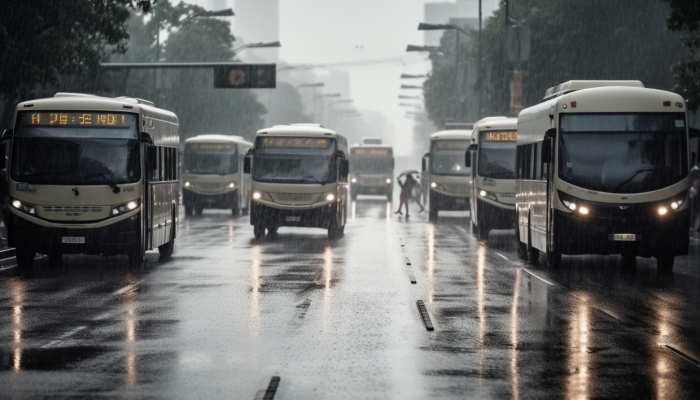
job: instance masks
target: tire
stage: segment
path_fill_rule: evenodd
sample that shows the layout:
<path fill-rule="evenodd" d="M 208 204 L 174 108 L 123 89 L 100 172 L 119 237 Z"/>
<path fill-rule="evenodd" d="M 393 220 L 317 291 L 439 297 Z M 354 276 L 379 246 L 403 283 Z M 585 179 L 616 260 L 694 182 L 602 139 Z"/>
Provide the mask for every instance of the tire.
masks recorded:
<path fill-rule="evenodd" d="M 477 226 L 477 231 L 478 231 L 477 235 L 480 240 L 487 240 L 488 238 L 489 231 L 489 227 L 482 223 Z"/>
<path fill-rule="evenodd" d="M 279 228 L 278 226 L 268 226 L 267 229 L 268 233 L 270 237 L 275 237 L 277 236 L 277 232 Z"/>
<path fill-rule="evenodd" d="M 471 233 L 475 235 L 477 235 L 478 231 L 478 229 L 473 220 L 472 219 L 470 224 L 471 226 Z"/>
<path fill-rule="evenodd" d="M 520 258 L 524 260 L 527 258 L 527 248 L 526 244 L 520 241 L 519 232 L 519 227 L 516 223 L 515 232 L 516 251 L 519 257 Z"/>
<path fill-rule="evenodd" d="M 528 231 L 528 236 L 527 255 L 527 259 L 529 263 L 534 265 L 539 263 L 539 259 L 540 253 L 538 249 L 534 248 L 531 244 L 531 233 L 532 232 Z"/>
<path fill-rule="evenodd" d="M 387 195 L 386 193 L 387 199 L 388 202 L 392 202 L 393 196 L 393 190 L 388 190 Z"/>
<path fill-rule="evenodd" d="M 192 216 L 194 213 L 194 208 L 195 207 L 186 205 L 185 208 L 185 215 L 188 216 Z"/>
<path fill-rule="evenodd" d="M 657 256 L 657 269 L 662 272 L 671 272 L 673 269 L 675 259 L 674 255 L 663 254 Z"/>
<path fill-rule="evenodd" d="M 195 207 L 195 212 L 197 216 L 202 215 L 204 208 L 205 207 L 197 206 L 199 207 Z"/>
<path fill-rule="evenodd" d="M 335 240 L 339 235 L 340 231 L 338 226 L 338 222 L 336 220 L 332 221 L 328 228 L 328 239 L 331 240 Z"/>
<path fill-rule="evenodd" d="M 351 188 L 350 191 L 350 196 L 353 201 L 357 200 L 358 195 L 357 190 Z"/>
<path fill-rule="evenodd" d="M 437 220 L 438 216 L 438 207 L 436 197 L 431 191 L 430 193 L 429 199 L 430 201 L 429 216 L 429 220 L 430 222 L 434 222 Z"/>
<path fill-rule="evenodd" d="M 238 199 L 235 199 L 231 208 L 232 214 L 234 217 L 239 215 L 240 210 L 239 209 Z"/>
<path fill-rule="evenodd" d="M 58 266 L 62 265 L 62 253 L 59 251 L 50 251 L 47 255 L 49 260 L 49 264 L 52 266 Z"/>
<path fill-rule="evenodd" d="M 623 248 L 621 252 L 622 259 L 622 263 L 623 268 L 627 269 L 631 269 L 636 267 L 636 249 L 632 248 Z"/>
<path fill-rule="evenodd" d="M 547 254 L 547 259 L 548 267 L 555 270 L 560 268 L 561 266 L 562 255 L 561 252 L 557 251 L 548 251 Z"/>
<path fill-rule="evenodd" d="M 258 240 L 262 239 L 265 233 L 265 228 L 264 226 L 260 224 L 256 224 L 255 226 L 254 224 L 254 236 L 256 240 Z"/>
<path fill-rule="evenodd" d="M 19 271 L 25 271 L 31 268 L 33 264 L 36 253 L 36 251 L 23 248 L 16 248 L 15 254 L 18 267 Z"/>
<path fill-rule="evenodd" d="M 176 219 L 174 209 L 172 213 L 170 241 L 158 247 L 159 252 L 160 256 L 160 261 L 168 258 L 173 254 L 174 250 L 175 239 L 176 235 L 175 224 Z"/>

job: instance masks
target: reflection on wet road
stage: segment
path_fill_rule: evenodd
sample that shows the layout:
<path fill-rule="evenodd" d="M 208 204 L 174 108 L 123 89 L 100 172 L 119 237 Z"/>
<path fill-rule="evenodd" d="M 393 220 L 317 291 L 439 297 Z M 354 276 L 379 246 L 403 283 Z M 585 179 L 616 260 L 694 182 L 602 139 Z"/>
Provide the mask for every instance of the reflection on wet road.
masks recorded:
<path fill-rule="evenodd" d="M 1 270 L 0 280 L 0 398 L 57 397 L 256 398 L 274 376 L 282 377 L 276 399 L 338 398 L 652 398 L 700 398 L 700 320 L 696 317 L 700 304 L 700 239 L 691 241 L 692 255 L 678 260 L 673 274 L 657 274 L 654 260 L 639 259 L 636 269 L 622 269 L 617 257 L 564 257 L 561 270 L 552 271 L 541 265 L 528 265 L 517 257 L 511 232 L 493 231 L 488 241 L 480 241 L 467 232 L 469 214 L 447 213 L 430 225 L 425 214 L 413 214 L 410 220 L 392 214 L 394 205 L 378 198 L 361 197 L 350 205 L 346 235 L 333 243 L 322 230 L 281 228 L 277 237 L 255 241 L 247 217 L 232 218 L 229 213 L 210 212 L 182 220 L 174 257 L 161 263 L 153 252 L 141 269 L 128 268 L 123 258 L 65 256 L 61 267 L 39 258 L 32 270 L 19 277 L 13 267 Z M 415 301 L 424 301 L 435 330 L 426 331 Z"/>

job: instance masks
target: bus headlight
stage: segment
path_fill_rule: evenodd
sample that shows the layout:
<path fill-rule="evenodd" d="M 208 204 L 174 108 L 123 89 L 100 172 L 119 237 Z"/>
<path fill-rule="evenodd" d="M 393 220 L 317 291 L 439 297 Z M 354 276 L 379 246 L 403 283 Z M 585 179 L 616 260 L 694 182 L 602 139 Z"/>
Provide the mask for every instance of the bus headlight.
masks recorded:
<path fill-rule="evenodd" d="M 391 179 L 387 178 L 386 181 L 387 184 L 391 184 Z"/>
<path fill-rule="evenodd" d="M 684 203 L 686 198 L 687 198 L 687 191 L 686 191 L 670 199 L 671 200 L 670 205 L 671 209 L 675 211 L 679 209 Z"/>
<path fill-rule="evenodd" d="M 583 206 L 579 208 L 579 213 L 583 215 L 587 215 L 589 212 L 588 208 Z"/>
<path fill-rule="evenodd" d="M 580 205 L 574 197 L 567 194 L 561 191 L 558 191 L 558 196 L 562 204 L 569 210 L 574 211 L 578 210 L 581 215 L 588 215 L 591 208 Z"/>
<path fill-rule="evenodd" d="M 480 190 L 479 193 L 480 196 L 494 201 L 497 201 L 497 198 L 495 194 L 484 190 Z"/>
<path fill-rule="evenodd" d="M 352 183 L 356 183 L 357 181 L 357 179 L 356 178 L 352 178 L 351 181 Z"/>
<path fill-rule="evenodd" d="M 434 182 L 432 182 L 430 186 L 433 188 L 436 188 L 437 186 L 438 185 Z"/>
<path fill-rule="evenodd" d="M 664 206 L 660 206 L 657 211 L 658 211 L 658 214 L 662 216 L 667 214 L 668 213 L 668 209 Z"/>
<path fill-rule="evenodd" d="M 235 184 L 234 183 L 230 183 L 229 188 L 234 188 L 235 186 Z"/>
<path fill-rule="evenodd" d="M 335 200 L 335 195 L 331 193 L 330 193 L 325 196 L 326 201 L 331 201 Z"/>
<path fill-rule="evenodd" d="M 255 198 L 256 200 L 261 198 L 262 196 L 260 192 L 254 192 L 252 196 L 254 200 Z"/>
<path fill-rule="evenodd" d="M 115 206 L 113 206 L 111 212 L 111 216 L 115 216 L 123 214 L 134 210 L 138 208 L 139 206 L 139 202 L 138 200 L 135 200 Z"/>
<path fill-rule="evenodd" d="M 190 182 L 185 182 L 184 185 L 186 187 L 190 187 Z"/>
<path fill-rule="evenodd" d="M 37 215 L 37 211 L 36 206 L 28 203 L 23 202 L 19 200 L 16 199 L 11 201 L 12 206 L 16 209 L 25 213 L 32 215 Z"/>

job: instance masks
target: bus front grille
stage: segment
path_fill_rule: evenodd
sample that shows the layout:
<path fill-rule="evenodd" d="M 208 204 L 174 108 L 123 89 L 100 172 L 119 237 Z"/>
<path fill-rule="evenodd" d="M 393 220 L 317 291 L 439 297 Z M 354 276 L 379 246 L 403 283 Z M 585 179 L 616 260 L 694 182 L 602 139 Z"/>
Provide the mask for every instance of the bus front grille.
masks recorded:
<path fill-rule="evenodd" d="M 468 194 L 469 190 L 469 185 L 465 183 L 447 183 L 442 185 L 444 186 L 446 191 L 452 193 L 459 193 Z"/>
<path fill-rule="evenodd" d="M 318 196 L 318 194 L 308 193 L 272 193 L 273 199 L 278 203 L 287 204 L 296 203 L 309 204 L 313 202 Z"/>
<path fill-rule="evenodd" d="M 49 212 L 77 212 L 81 213 L 98 212 L 103 212 L 105 207 L 99 206 L 45 206 L 42 211 Z"/>
<path fill-rule="evenodd" d="M 196 184 L 196 188 L 197 187 L 204 190 L 217 190 L 221 188 L 222 184 L 218 182 L 199 182 L 197 183 Z"/>

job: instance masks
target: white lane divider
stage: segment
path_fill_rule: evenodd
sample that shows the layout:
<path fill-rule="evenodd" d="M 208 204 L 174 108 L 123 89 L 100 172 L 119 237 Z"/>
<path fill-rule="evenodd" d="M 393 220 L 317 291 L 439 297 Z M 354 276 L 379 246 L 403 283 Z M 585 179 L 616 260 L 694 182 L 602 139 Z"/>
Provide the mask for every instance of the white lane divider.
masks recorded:
<path fill-rule="evenodd" d="M 549 285 L 554 286 L 554 283 L 550 282 L 550 281 L 532 272 L 525 268 L 522 268 L 523 271 L 532 276 L 536 278 Z"/>
<path fill-rule="evenodd" d="M 507 257 L 500 253 L 496 252 L 495 252 L 497 255 L 504 259 L 508 261 L 510 261 Z"/>

